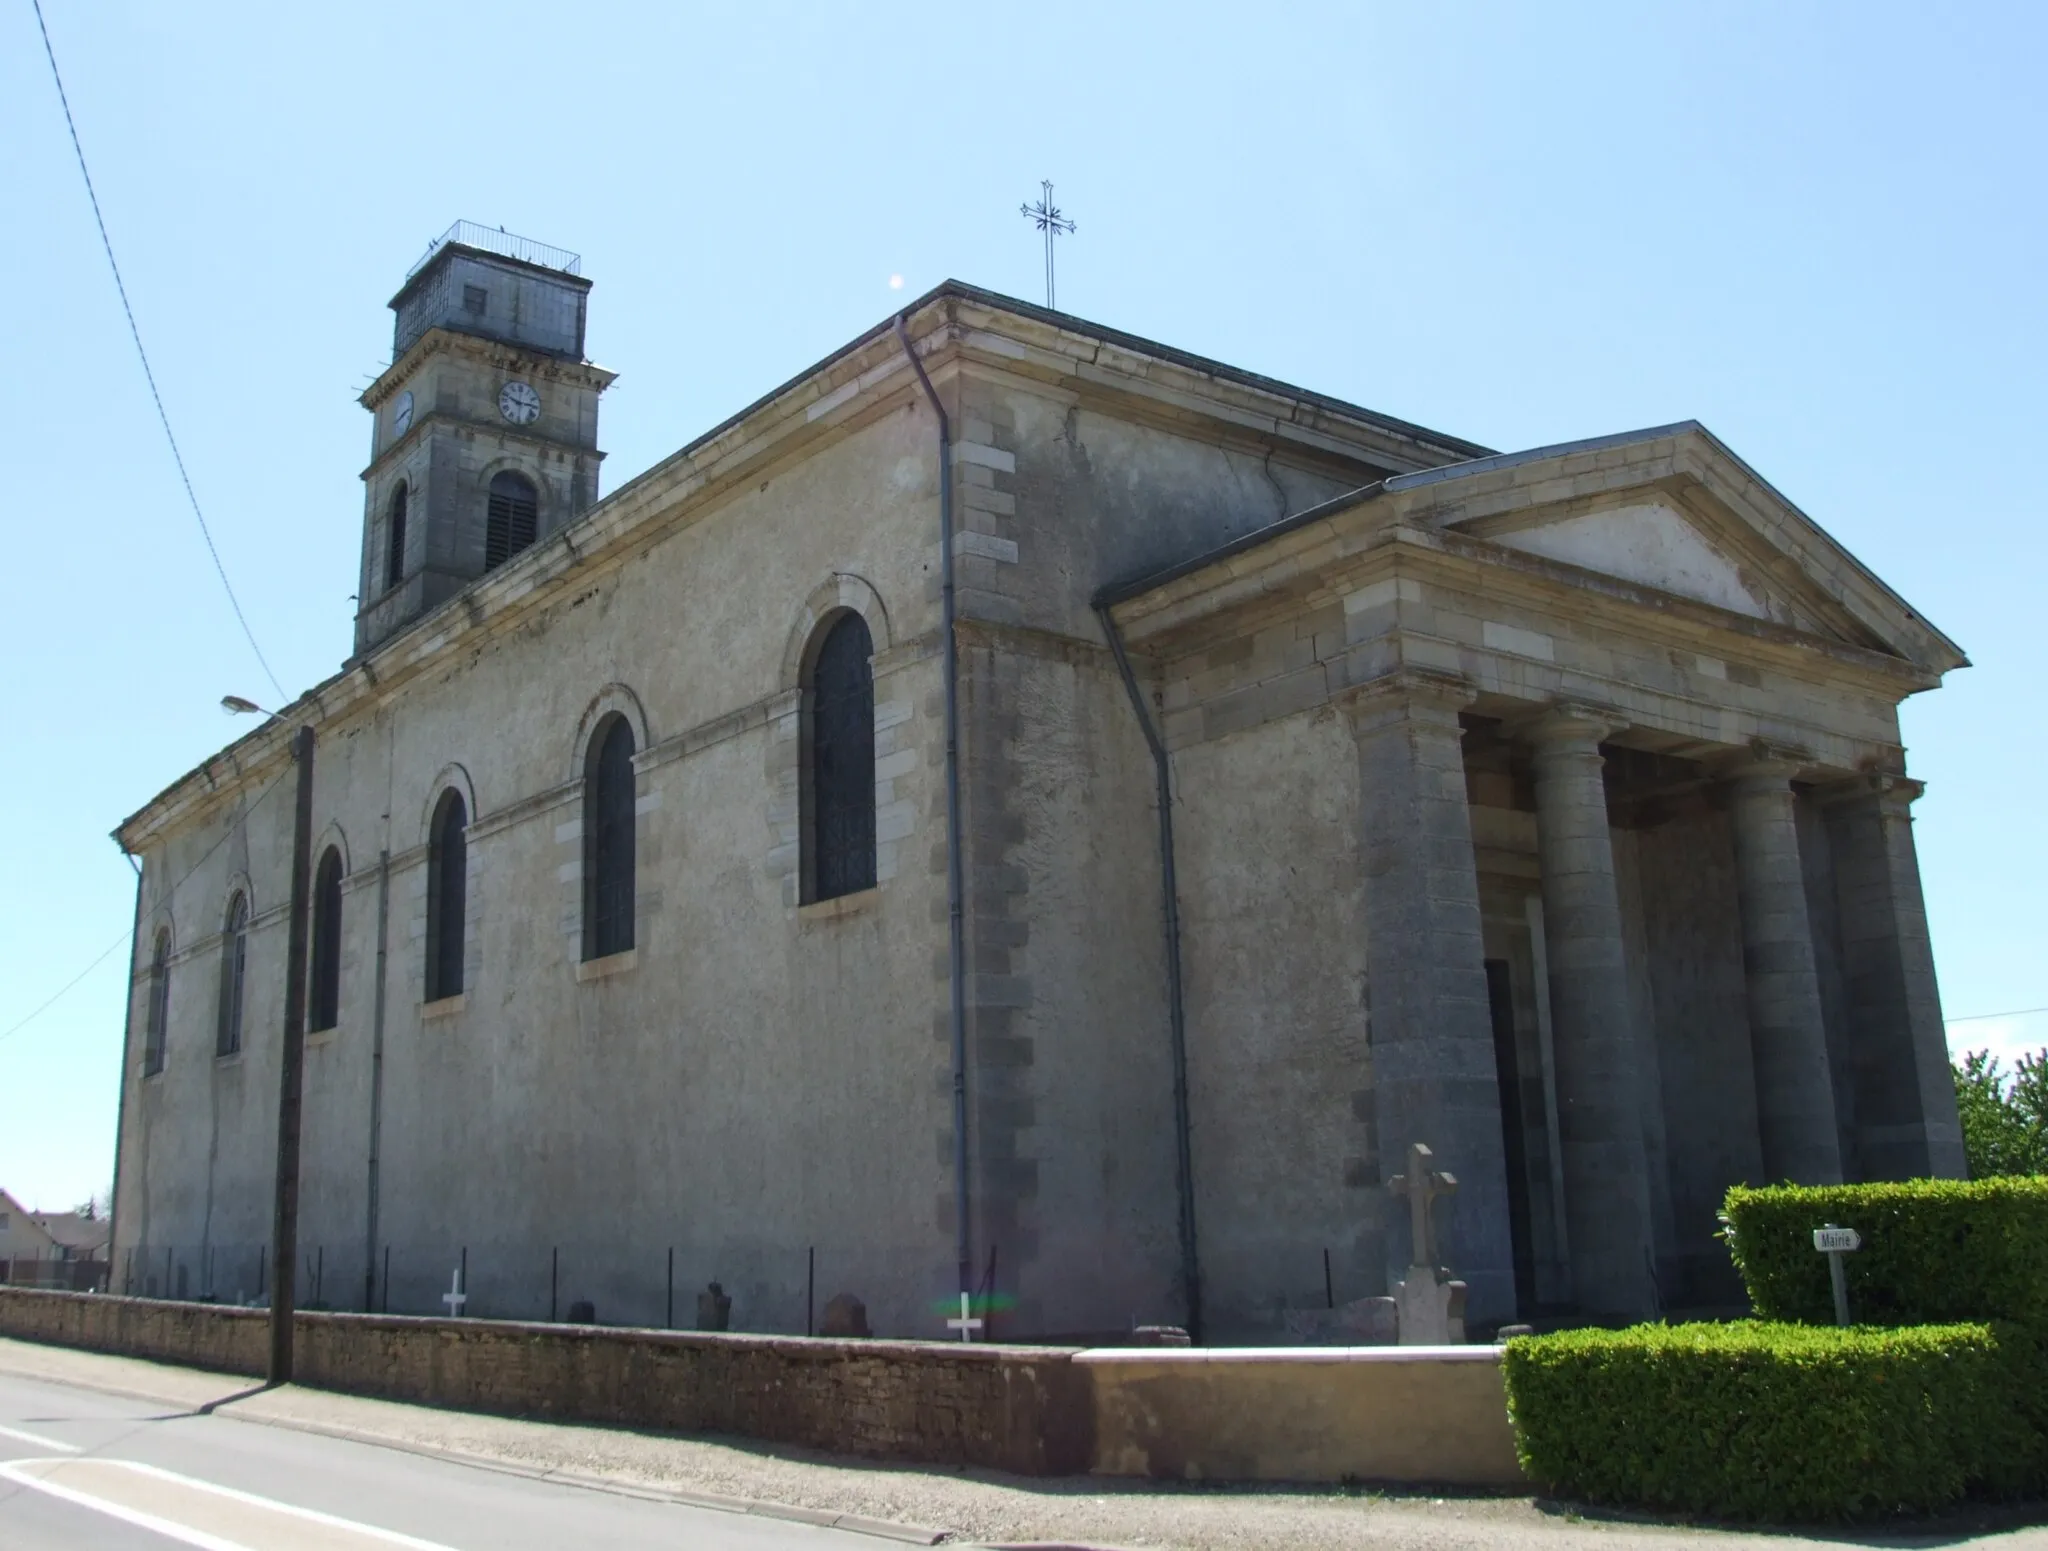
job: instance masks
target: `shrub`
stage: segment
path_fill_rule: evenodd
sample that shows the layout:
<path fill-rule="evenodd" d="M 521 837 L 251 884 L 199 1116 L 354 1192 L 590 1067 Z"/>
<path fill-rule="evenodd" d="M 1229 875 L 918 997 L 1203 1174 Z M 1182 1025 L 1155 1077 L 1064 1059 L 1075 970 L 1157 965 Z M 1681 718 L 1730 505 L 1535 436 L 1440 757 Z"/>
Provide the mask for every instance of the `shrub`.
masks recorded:
<path fill-rule="evenodd" d="M 1510 1340 L 1504 1358 L 1508 1402 L 1523 1468 L 1545 1489 L 1589 1502 L 1767 1521 L 1823 1521 L 1931 1511 L 1977 1492 L 2004 1494 L 2036 1489 L 2043 1482 L 2042 1439 L 2020 1414 L 2016 1391 L 2030 1365 L 2005 1346 L 2006 1332 L 1981 1324 L 1890 1330 L 1739 1323 L 1576 1331 Z"/>
<path fill-rule="evenodd" d="M 1835 1319 L 1826 1257 L 1812 1249 L 1812 1230 L 1829 1222 L 1859 1230 L 1864 1245 L 1844 1258 L 1853 1320 L 1861 1324 L 1903 1325 L 2001 1319 L 2019 1321 L 2048 1333 L 2048 1178 L 1971 1181 L 1934 1180 L 1824 1187 L 1735 1187 L 1725 1199 L 1729 1246 L 1759 1318 L 1826 1325 Z"/>
<path fill-rule="evenodd" d="M 2009 1081 L 1999 1061 L 1984 1050 L 1969 1052 L 1952 1064 L 1968 1171 L 1972 1179 L 2048 1174 L 2048 1049 L 2020 1055 Z"/>

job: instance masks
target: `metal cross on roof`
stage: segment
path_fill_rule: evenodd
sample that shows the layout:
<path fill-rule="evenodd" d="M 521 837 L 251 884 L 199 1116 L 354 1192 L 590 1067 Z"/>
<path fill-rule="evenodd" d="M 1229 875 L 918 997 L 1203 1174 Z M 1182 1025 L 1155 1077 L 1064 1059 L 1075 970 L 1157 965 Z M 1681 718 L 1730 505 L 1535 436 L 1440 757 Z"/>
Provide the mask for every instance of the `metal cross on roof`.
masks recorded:
<path fill-rule="evenodd" d="M 1072 234 L 1077 230 L 1076 223 L 1066 218 L 1053 203 L 1053 184 L 1048 180 L 1041 180 L 1042 197 L 1036 205 L 1020 204 L 1020 214 L 1033 220 L 1038 230 L 1044 235 L 1045 255 L 1046 302 L 1049 309 L 1055 306 L 1055 284 L 1054 245 L 1057 235 Z"/>

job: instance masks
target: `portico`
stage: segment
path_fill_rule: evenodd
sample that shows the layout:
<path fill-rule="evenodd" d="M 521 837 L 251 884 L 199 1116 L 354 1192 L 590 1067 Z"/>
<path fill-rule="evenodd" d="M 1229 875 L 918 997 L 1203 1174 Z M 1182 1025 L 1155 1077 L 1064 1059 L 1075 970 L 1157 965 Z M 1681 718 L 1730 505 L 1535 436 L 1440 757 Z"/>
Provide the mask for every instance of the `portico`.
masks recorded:
<path fill-rule="evenodd" d="M 1393 478 L 1125 596 L 1115 607 L 1132 646 L 1155 663 L 1194 871 L 1222 847 L 1205 832 L 1268 822 L 1242 792 L 1211 800 L 1268 746 L 1274 760 L 1315 770 L 1355 816 L 1353 833 L 1322 836 L 1351 853 L 1357 892 L 1327 895 L 1324 975 L 1353 984 L 1365 1035 L 1357 1071 L 1321 1074 L 1355 1119 L 1348 1157 L 1299 1156 L 1302 1171 L 1342 1174 L 1344 1191 L 1303 1190 L 1294 1231 L 1340 1243 L 1361 1283 L 1408 1258 L 1406 1234 L 1369 1189 L 1420 1141 L 1462 1182 L 1444 1220 L 1445 1259 L 1469 1283 L 1475 1322 L 1551 1310 L 1627 1319 L 1735 1301 L 1714 1214 L 1728 1184 L 1960 1174 L 1960 1151 L 1913 850 L 1896 704 L 1962 661 L 1961 654 L 1698 426 L 1686 425 Z M 1231 1184 L 1198 1160 L 1232 1153 L 1242 1107 L 1203 1080 L 1229 1065 L 1230 1009 L 1204 1001 L 1196 969 L 1189 1013 L 1200 1200 L 1232 1225 Z M 1187 955 L 1234 954 L 1233 929 L 1196 907 Z M 1266 988 L 1282 1004 L 1327 1006 L 1294 962 Z M 1221 1320 L 1235 1248 L 1211 1232 L 1204 1249 Z M 1339 715 L 1354 758 L 1338 760 L 1328 717 Z M 1240 893 L 1240 910 L 1300 909 Z"/>

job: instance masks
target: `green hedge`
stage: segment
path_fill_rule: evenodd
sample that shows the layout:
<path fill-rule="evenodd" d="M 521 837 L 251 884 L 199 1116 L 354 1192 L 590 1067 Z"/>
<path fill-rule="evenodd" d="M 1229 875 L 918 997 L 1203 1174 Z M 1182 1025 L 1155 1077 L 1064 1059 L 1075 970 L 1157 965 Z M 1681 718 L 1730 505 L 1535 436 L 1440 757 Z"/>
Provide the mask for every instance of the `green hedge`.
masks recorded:
<path fill-rule="evenodd" d="M 2048 1179 L 2001 1178 L 1974 1182 L 1935 1180 L 1823 1187 L 1735 1187 L 1725 1197 L 1730 1249 L 1759 1318 L 1821 1324 L 1835 1319 L 1826 1257 L 1812 1249 L 1812 1230 L 1829 1222 L 1859 1230 L 1864 1247 L 1844 1257 L 1853 1319 L 1859 1324 L 1912 1325 L 1981 1320 L 2015 1320 L 2048 1332 Z"/>
<path fill-rule="evenodd" d="M 1975 1324 L 1890 1330 L 1739 1323 L 1574 1331 L 1510 1340 L 1503 1358 L 1509 1406 L 1524 1471 L 1551 1493 L 1590 1502 L 1723 1517 L 1782 1522 L 1853 1519 L 1932 1511 L 1974 1493 L 2010 1496 L 2048 1485 L 2042 1435 L 2022 1416 L 2018 1390 L 2033 1367 L 2026 1332 Z"/>

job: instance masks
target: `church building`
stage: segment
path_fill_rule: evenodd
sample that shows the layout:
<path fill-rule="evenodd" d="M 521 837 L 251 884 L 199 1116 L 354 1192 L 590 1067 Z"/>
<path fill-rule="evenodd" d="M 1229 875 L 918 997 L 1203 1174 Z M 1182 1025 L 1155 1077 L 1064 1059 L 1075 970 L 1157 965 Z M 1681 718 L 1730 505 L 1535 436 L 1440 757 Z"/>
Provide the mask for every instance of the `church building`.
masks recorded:
<path fill-rule="evenodd" d="M 694 1325 L 699 1289 L 720 1282 L 736 1329 L 804 1332 L 835 1293 L 859 1296 L 877 1335 L 942 1337 L 969 1290 L 997 1340 L 1112 1339 L 1135 1324 L 1190 1323 L 1207 1342 L 1286 1340 L 1290 1313 L 1386 1292 L 1411 1258 L 1409 1214 L 1386 1185 L 1419 1141 L 1458 1185 L 1435 1205 L 1442 1251 L 1479 1330 L 1520 1317 L 1636 1318 L 1740 1303 L 1715 1215 L 1731 1183 L 1960 1176 L 1964 1163 L 1915 852 L 1898 704 L 1966 663 L 1960 649 L 1702 426 L 1691 421 L 1506 454 L 1063 314 L 949 281 L 610 493 L 600 495 L 599 404 L 614 375 L 585 356 L 589 283 L 574 255 L 464 223 L 433 247 L 396 294 L 393 362 L 361 397 L 371 419 L 354 649 L 339 671 L 150 800 L 116 834 L 142 865 L 124 1065 L 113 1256 L 115 1290 L 174 1297 L 258 1298 L 273 1201 L 299 727 L 315 735 L 301 1178 L 301 1303 L 434 1314 L 457 1283 L 471 1315 Z"/>

